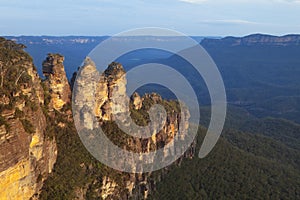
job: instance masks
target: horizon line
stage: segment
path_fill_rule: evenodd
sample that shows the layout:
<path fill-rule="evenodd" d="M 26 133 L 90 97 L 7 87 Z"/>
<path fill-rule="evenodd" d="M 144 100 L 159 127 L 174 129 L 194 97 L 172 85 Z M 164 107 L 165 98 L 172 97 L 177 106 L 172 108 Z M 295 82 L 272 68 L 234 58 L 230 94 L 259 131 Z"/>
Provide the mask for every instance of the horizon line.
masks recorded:
<path fill-rule="evenodd" d="M 186 36 L 193 37 L 210 37 L 221 38 L 232 37 L 241 38 L 256 35 L 268 36 L 277 37 L 296 36 L 300 36 L 300 33 L 290 33 L 279 35 L 266 33 L 262 33 L 256 32 L 258 33 L 254 33 L 242 35 L 226 35 L 222 36 L 218 35 L 188 35 Z M 108 35 L 67 35 L 69 34 L 63 35 L 49 35 L 45 34 L 39 35 L 27 35 L 24 34 L 20 35 L 0 35 L 0 37 L 58 37 L 56 38 L 63 37 L 116 37 L 118 36 Z M 137 35 L 135 36 L 121 36 L 124 37 L 181 37 L 179 36 L 166 36 L 160 35 L 162 36 L 148 35 Z"/>

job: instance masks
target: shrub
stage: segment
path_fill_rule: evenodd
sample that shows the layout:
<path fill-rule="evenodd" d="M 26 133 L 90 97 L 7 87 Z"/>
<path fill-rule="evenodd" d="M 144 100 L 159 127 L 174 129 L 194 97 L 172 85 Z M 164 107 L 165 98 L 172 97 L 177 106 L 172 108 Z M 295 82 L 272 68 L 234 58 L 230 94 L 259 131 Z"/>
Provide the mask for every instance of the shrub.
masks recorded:
<path fill-rule="evenodd" d="M 29 100 L 27 101 L 26 102 L 26 106 L 29 106 L 30 107 L 32 111 L 37 111 L 38 109 L 38 105 L 36 103 Z"/>
<path fill-rule="evenodd" d="M 18 108 L 16 108 L 15 111 L 15 117 L 18 118 L 23 118 L 24 116 L 24 112 L 22 111 Z"/>
<path fill-rule="evenodd" d="M 25 131 L 28 133 L 33 134 L 35 132 L 35 128 L 34 127 L 30 121 L 26 119 L 22 119 L 21 122 Z"/>
<path fill-rule="evenodd" d="M 11 131 L 10 130 L 10 125 L 9 125 L 4 117 L 0 115 L 0 126 L 4 125 L 7 132 Z"/>
<path fill-rule="evenodd" d="M 6 123 L 6 121 L 4 117 L 0 115 L 0 126 L 7 124 Z"/>

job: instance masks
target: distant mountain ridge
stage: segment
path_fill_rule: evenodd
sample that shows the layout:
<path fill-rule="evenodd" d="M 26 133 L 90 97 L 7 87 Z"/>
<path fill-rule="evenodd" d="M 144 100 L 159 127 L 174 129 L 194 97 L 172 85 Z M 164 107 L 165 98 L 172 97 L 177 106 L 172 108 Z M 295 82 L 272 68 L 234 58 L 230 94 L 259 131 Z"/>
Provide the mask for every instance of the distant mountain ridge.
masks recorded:
<path fill-rule="evenodd" d="M 245 46 L 258 45 L 277 45 L 281 46 L 294 45 L 300 45 L 300 34 L 290 34 L 282 36 L 269 35 L 257 33 L 258 34 L 252 34 L 245 36 L 238 37 L 230 36 L 223 37 L 209 36 L 189 36 L 204 45 L 222 45 L 237 46 L 241 45 Z M 27 45 L 33 44 L 37 45 L 38 44 L 88 44 L 99 43 L 104 40 L 111 36 L 3 36 L 6 38 L 13 41 Z M 140 37 L 155 37 L 153 36 L 137 36 Z M 173 38 L 167 36 L 165 38 Z"/>
<path fill-rule="evenodd" d="M 21 43 L 25 45 L 29 45 L 46 44 L 53 44 L 51 45 L 58 44 L 88 44 L 97 43 L 97 44 L 102 41 L 109 37 L 110 36 L 3 36 L 6 38 L 10 40 L 12 40 L 18 43 Z"/>
<path fill-rule="evenodd" d="M 70 44 L 68 45 L 77 44 L 98 44 L 106 39 L 110 37 L 118 37 L 116 36 L 1 36 L 3 37 L 10 40 L 26 45 L 34 45 L 41 44 L 39 45 L 46 44 L 52 45 L 61 44 Z M 138 38 L 142 39 L 146 39 L 165 38 L 163 39 L 168 40 L 172 39 L 173 40 L 177 38 L 177 36 L 152 36 L 148 35 L 150 36 L 127 36 L 130 37 Z M 218 39 L 222 37 L 201 36 L 189 36 L 192 37 L 195 41 L 200 42 L 205 38 Z"/>
<path fill-rule="evenodd" d="M 234 37 L 230 36 L 219 39 L 212 39 L 206 38 L 200 43 L 204 46 L 214 46 L 218 45 L 233 46 L 244 46 L 265 45 L 285 46 L 289 46 L 300 45 L 300 34 L 291 34 L 283 36 L 277 36 L 261 34 L 253 34 L 248 36 L 240 37 Z"/>

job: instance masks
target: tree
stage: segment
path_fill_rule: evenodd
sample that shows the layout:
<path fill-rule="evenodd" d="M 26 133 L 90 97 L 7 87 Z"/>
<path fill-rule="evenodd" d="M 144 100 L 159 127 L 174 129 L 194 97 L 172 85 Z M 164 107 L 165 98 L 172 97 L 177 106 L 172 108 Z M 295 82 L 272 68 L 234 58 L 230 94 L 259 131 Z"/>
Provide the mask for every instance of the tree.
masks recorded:
<path fill-rule="evenodd" d="M 3 61 L 0 61 L 0 78 L 1 76 L 0 88 L 3 88 L 4 80 L 4 78 L 8 70 L 8 68 L 5 68 L 5 65 Z"/>

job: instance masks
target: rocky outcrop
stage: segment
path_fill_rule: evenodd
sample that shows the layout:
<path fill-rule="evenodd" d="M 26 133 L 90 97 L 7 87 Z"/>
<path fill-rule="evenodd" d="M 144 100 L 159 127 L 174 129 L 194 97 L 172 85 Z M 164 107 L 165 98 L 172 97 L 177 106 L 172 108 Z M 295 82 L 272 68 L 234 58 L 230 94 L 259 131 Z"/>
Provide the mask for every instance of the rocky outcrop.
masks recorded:
<path fill-rule="evenodd" d="M 293 35 L 279 36 L 275 36 L 259 34 L 254 34 L 249 36 L 241 37 L 227 37 L 220 39 L 205 39 L 200 43 L 205 47 L 210 47 L 231 46 L 258 46 L 256 45 L 262 46 L 260 45 L 269 46 L 291 46 L 300 45 L 300 35 Z"/>
<path fill-rule="evenodd" d="M 31 59 L 19 46 L 13 48 L 14 43 L 9 42 L 9 45 L 0 45 L 1 51 L 1 74 L 6 78 L 1 80 L 1 86 L 0 94 L 1 98 L 0 111 L 0 199 L 12 199 L 16 200 L 21 199 L 29 199 L 36 194 L 38 194 L 42 186 L 43 182 L 52 171 L 57 158 L 57 148 L 55 139 L 46 138 L 46 132 L 47 120 L 42 110 L 42 106 L 44 103 L 44 92 L 41 83 Z"/>
<path fill-rule="evenodd" d="M 110 196 L 111 196 L 115 193 L 117 185 L 117 183 L 109 178 L 109 177 L 104 176 L 103 178 L 102 185 L 101 190 L 100 188 L 101 193 L 100 195 L 102 199 L 106 199 Z"/>
<path fill-rule="evenodd" d="M 126 83 L 125 72 L 123 68 L 120 64 L 116 63 L 112 63 L 104 73 L 100 75 L 93 61 L 87 58 L 83 67 L 79 70 L 76 82 L 74 89 L 74 94 L 75 106 L 77 106 L 81 113 L 81 117 L 86 128 L 91 129 L 95 128 L 99 126 L 99 122 L 109 121 L 113 120 L 114 116 L 120 113 L 128 112 L 129 108 L 124 99 L 128 98 L 126 95 Z M 91 117 L 96 116 L 100 121 L 93 121 Z"/>
<path fill-rule="evenodd" d="M 184 128 L 180 131 L 187 131 L 189 126 L 188 120 L 190 116 L 186 108 L 180 108 L 179 103 L 175 101 L 167 101 L 162 99 L 160 95 L 156 94 L 147 94 L 142 97 L 136 92 L 129 98 L 126 93 L 126 74 L 121 64 L 113 62 L 101 75 L 97 70 L 94 62 L 87 58 L 84 64 L 80 69 L 75 83 L 73 88 L 74 102 L 73 106 L 78 111 L 74 113 L 74 120 L 80 123 L 80 129 L 95 130 L 101 125 L 104 131 L 106 126 L 109 126 L 108 130 L 112 130 L 112 132 L 107 133 L 111 140 L 117 144 L 122 144 L 122 148 L 132 151 L 142 153 L 147 153 L 162 148 L 173 140 L 179 131 L 179 123 Z M 130 197 L 138 199 L 146 199 L 153 189 L 155 182 L 151 177 L 151 173 L 127 174 L 121 183 L 109 174 L 103 178 L 101 190 L 96 192 L 102 199 L 126 199 Z M 153 105 L 162 105 L 166 110 L 166 122 L 158 131 L 150 126 L 139 129 L 139 126 L 146 126 L 152 122 L 151 117 L 151 112 L 147 113 Z M 139 132 L 145 131 L 151 133 L 151 137 L 147 138 L 132 137 L 120 132 L 114 133 L 110 123 L 118 123 L 117 120 L 126 126 L 121 129 Z M 170 156 L 181 148 L 174 145 L 173 149 L 164 152 L 163 159 Z M 184 155 L 190 157 L 194 155 L 194 147 Z M 128 196 L 119 196 L 125 192 Z M 160 127 L 156 124 L 151 124 L 155 127 Z M 186 138 L 180 138 L 181 141 Z"/>
<path fill-rule="evenodd" d="M 100 111 L 97 111 L 96 107 L 98 107 L 99 102 L 103 102 L 106 101 L 107 95 L 107 88 L 105 84 L 102 84 L 103 80 L 99 81 L 99 74 L 93 61 L 87 58 L 84 63 L 84 67 L 78 71 L 78 75 L 76 79 L 76 85 L 73 86 L 73 91 L 74 99 L 73 106 L 76 110 L 80 108 L 80 116 L 74 116 L 76 120 L 82 121 L 83 125 L 88 129 L 93 129 L 93 127 L 97 127 L 96 123 L 93 119 L 94 112 L 96 115 L 100 115 Z M 95 93 L 97 96 L 97 100 L 95 100 Z M 95 92 L 98 91 L 98 93 Z"/>
<path fill-rule="evenodd" d="M 45 82 L 48 86 L 50 90 L 50 107 L 59 110 L 65 105 L 70 102 L 71 92 L 70 86 L 68 82 L 63 63 L 64 59 L 64 57 L 58 54 L 48 54 L 48 55 L 46 59 L 43 63 L 43 73 L 46 78 Z"/>
<path fill-rule="evenodd" d="M 138 93 L 136 92 L 131 96 L 131 100 L 134 107 L 132 107 L 136 110 L 138 110 L 142 108 L 142 99 Z"/>

